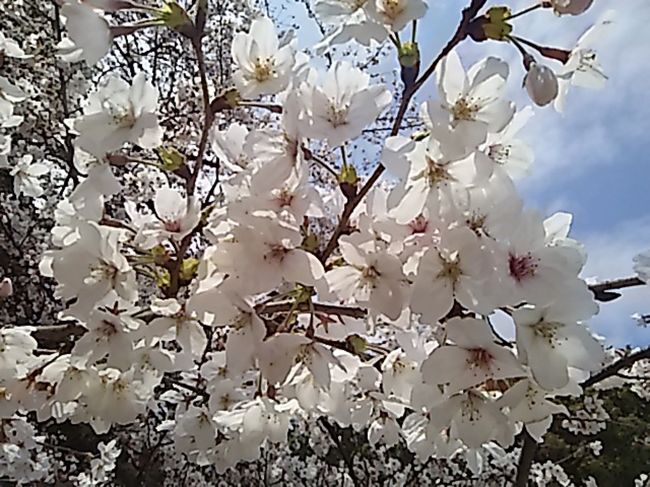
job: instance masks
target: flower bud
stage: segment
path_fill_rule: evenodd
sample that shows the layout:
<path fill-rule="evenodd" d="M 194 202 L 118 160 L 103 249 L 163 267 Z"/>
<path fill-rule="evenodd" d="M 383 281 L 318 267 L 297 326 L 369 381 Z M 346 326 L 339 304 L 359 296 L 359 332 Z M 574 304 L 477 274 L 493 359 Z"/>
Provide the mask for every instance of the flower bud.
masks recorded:
<path fill-rule="evenodd" d="M 545 106 L 552 102 L 558 94 L 558 81 L 554 71 L 546 66 L 533 62 L 529 64 L 528 71 L 524 79 L 524 84 L 532 101 L 539 106 Z"/>
<path fill-rule="evenodd" d="M 592 4 L 594 0 L 551 0 L 547 3 L 549 3 L 556 13 L 560 15 L 566 14 L 573 15 L 578 15 L 584 13 Z"/>
<path fill-rule="evenodd" d="M 6 277 L 0 282 L 0 298 L 6 298 L 12 295 L 13 293 L 13 287 L 11 279 L 10 279 Z"/>
<path fill-rule="evenodd" d="M 400 46 L 398 56 L 401 68 L 401 78 L 406 88 L 412 86 L 415 82 L 419 74 L 420 64 L 420 55 L 417 43 L 411 42 L 406 42 Z"/>

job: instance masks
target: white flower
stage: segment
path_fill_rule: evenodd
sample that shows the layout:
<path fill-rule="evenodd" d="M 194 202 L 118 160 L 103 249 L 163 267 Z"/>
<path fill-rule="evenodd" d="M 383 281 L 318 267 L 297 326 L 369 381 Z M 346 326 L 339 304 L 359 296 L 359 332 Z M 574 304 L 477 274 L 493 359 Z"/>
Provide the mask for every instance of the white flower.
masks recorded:
<path fill-rule="evenodd" d="M 522 308 L 515 311 L 513 317 L 516 324 L 518 352 L 523 362 L 528 364 L 535 380 L 542 388 L 549 390 L 560 389 L 569 383 L 568 367 L 573 367 L 586 371 L 595 371 L 601 368 L 605 357 L 602 346 L 583 325 L 572 320 L 568 311 L 557 308 Z"/>
<path fill-rule="evenodd" d="M 125 369 L 130 368 L 133 357 L 133 344 L 135 337 L 133 333 L 139 325 L 137 321 L 107 311 L 93 310 L 85 324 L 88 330 L 76 343 L 72 351 L 72 355 L 86 356 L 88 363 L 92 364 L 107 356 L 107 365 L 114 368 Z"/>
<path fill-rule="evenodd" d="M 398 258 L 384 251 L 367 251 L 343 237 L 339 240 L 339 247 L 345 260 L 349 265 L 337 267 L 327 272 L 326 277 L 331 291 L 343 300 L 353 299 L 358 303 L 366 305 L 373 311 L 381 313 L 394 320 L 398 318 L 405 304 L 404 287 L 405 278 L 402 271 L 401 263 Z"/>
<path fill-rule="evenodd" d="M 347 62 L 337 61 L 328 71 L 322 86 L 311 86 L 305 96 L 305 106 L 307 111 L 304 115 L 305 121 L 309 124 L 305 128 L 304 135 L 320 140 L 327 140 L 331 146 L 336 146 L 361 135 L 363 129 L 372 123 L 388 106 L 392 99 L 390 92 L 382 85 L 370 85 L 370 76 Z"/>
<path fill-rule="evenodd" d="M 466 73 L 455 50 L 443 59 L 437 70 L 438 88 L 440 103 L 429 102 L 423 106 L 422 115 L 433 136 L 439 140 L 443 152 L 454 158 L 461 158 L 473 151 L 486 139 L 488 132 L 500 132 L 511 120 L 515 111 L 514 104 L 502 99 L 509 71 L 508 64 L 498 59 L 490 57 L 473 65 Z"/>
<path fill-rule="evenodd" d="M 14 104 L 26 100 L 26 95 L 23 90 L 11 83 L 7 78 L 0 76 L 0 127 L 14 127 L 21 124 L 24 117 L 13 115 L 14 108 Z"/>
<path fill-rule="evenodd" d="M 507 415 L 512 421 L 523 422 L 527 430 L 537 441 L 541 441 L 541 438 L 550 426 L 553 414 L 569 414 L 565 406 L 554 403 L 547 399 L 548 392 L 540 388 L 532 381 L 525 379 L 519 381 L 508 389 L 497 401 L 497 405 L 502 408 L 508 408 Z"/>
<path fill-rule="evenodd" d="M 524 85 L 532 101 L 539 106 L 545 106 L 552 102 L 558 95 L 559 86 L 557 77 L 554 71 L 550 68 L 544 65 L 539 64 L 535 62 L 531 62 L 528 68 L 528 71 L 524 79 Z"/>
<path fill-rule="evenodd" d="M 93 66 L 109 52 L 112 41 L 112 36 L 109 25 L 102 13 L 87 2 L 79 0 L 66 0 L 61 8 L 61 14 L 66 18 L 66 27 L 69 37 L 57 46 L 64 54 L 64 60 L 72 62 L 84 59 L 89 66 Z"/>
<path fill-rule="evenodd" d="M 195 357 L 200 357 L 205 350 L 208 340 L 202 327 L 197 320 L 188 315 L 182 304 L 175 299 L 167 299 L 163 300 L 155 299 L 151 306 L 153 312 L 162 316 L 154 319 L 142 330 L 145 335 L 155 341 L 159 339 L 163 341 L 176 340 L 184 352 Z"/>
<path fill-rule="evenodd" d="M 426 14 L 427 8 L 427 3 L 423 0 L 371 0 L 375 7 L 370 9 L 370 14 L 379 24 L 383 24 L 393 32 L 399 32 L 414 20 L 422 18 Z"/>
<path fill-rule="evenodd" d="M 252 98 L 262 95 L 275 94 L 285 89 L 289 84 L 291 72 L 295 60 L 294 47 L 290 44 L 280 45 L 273 22 L 267 16 L 253 20 L 249 34 L 239 33 L 234 36 L 232 43 L 232 55 L 236 69 L 233 78 L 241 97 Z"/>
<path fill-rule="evenodd" d="M 308 286 L 315 286 L 324 276 L 324 268 L 315 255 L 300 248 L 302 238 L 297 228 L 284 222 L 266 217 L 249 217 L 246 222 L 232 231 L 236 242 L 222 242 L 215 253 L 215 262 L 221 271 L 229 274 L 228 283 L 243 293 L 267 292 L 284 281 L 298 283 Z"/>
<path fill-rule="evenodd" d="M 380 42 L 386 39 L 389 34 L 388 29 L 375 20 L 376 14 L 376 0 L 316 0 L 314 7 L 315 13 L 323 23 L 334 27 L 315 48 L 317 54 L 323 54 L 331 45 L 343 44 L 353 39 L 363 45 L 368 46 L 374 41 Z"/>
<path fill-rule="evenodd" d="M 579 39 L 570 54 L 567 62 L 559 68 L 557 74 L 559 85 L 559 92 L 555 102 L 556 111 L 563 111 L 567 94 L 571 86 L 576 86 L 594 89 L 601 89 L 608 78 L 598 61 L 596 53 L 592 48 L 593 44 L 603 39 L 614 24 L 613 17 L 614 11 L 607 10 L 593 26 L 586 30 Z"/>
<path fill-rule="evenodd" d="M 439 404 L 430 408 L 430 418 L 431 437 L 437 437 L 441 429 L 450 426 L 449 437 L 458 438 L 470 448 L 477 449 L 490 440 L 494 440 L 506 448 L 514 441 L 514 429 L 507 418 L 493 401 L 477 390 L 470 390 L 462 394 L 458 394 Z"/>
<path fill-rule="evenodd" d="M 485 143 L 475 154 L 477 169 L 478 173 L 489 175 L 496 171 L 503 171 L 512 179 L 518 179 L 528 174 L 529 170 L 534 158 L 532 150 L 528 145 L 516 136 L 534 113 L 531 107 L 526 107 L 514 115 L 510 123 L 501 131 L 497 133 L 489 133 Z"/>
<path fill-rule="evenodd" d="M 40 177 L 48 173 L 50 169 L 48 165 L 43 163 L 33 162 L 33 158 L 31 154 L 27 154 L 18 160 L 13 168 L 11 168 L 10 173 L 14 178 L 14 192 L 18 197 L 21 193 L 29 197 L 38 197 L 42 195 L 44 191 L 41 185 Z"/>
<path fill-rule="evenodd" d="M 81 313 L 90 311 L 93 306 L 112 292 L 130 302 L 134 302 L 137 297 L 137 290 L 134 271 L 129 264 L 125 256 L 121 254 L 120 231 L 90 223 L 84 223 L 75 229 L 76 240 L 62 249 L 46 253 L 40 267 L 42 275 L 53 277 L 58 281 L 57 295 L 63 299 L 77 298 L 74 308 Z"/>
<path fill-rule="evenodd" d="M 3 55 L 9 57 L 20 59 L 26 59 L 32 56 L 26 55 L 24 51 L 16 41 L 6 36 L 0 31 L 0 60 Z"/>
<path fill-rule="evenodd" d="M 120 78 L 110 76 L 100 89 L 90 95 L 83 115 L 74 121 L 74 127 L 80 134 L 76 142 L 79 147 L 101 159 L 110 151 L 120 149 L 125 142 L 130 142 L 146 149 L 150 149 L 159 146 L 162 141 L 162 132 L 156 113 L 158 101 L 158 91 L 146 78 L 143 72 L 135 76 L 131 85 Z"/>
<path fill-rule="evenodd" d="M 388 203 L 390 209 L 389 216 L 396 219 L 398 223 L 405 224 L 409 223 L 427 211 L 431 218 L 436 219 L 453 204 L 455 189 L 469 187 L 477 178 L 476 166 L 472 157 L 456 159 L 443 152 L 439 141 L 431 137 L 414 143 L 402 137 L 394 137 L 386 140 L 386 148 L 396 153 L 389 157 L 385 149 L 383 153 L 382 161 L 390 172 L 398 177 L 399 182 L 390 195 Z"/>
<path fill-rule="evenodd" d="M 456 228 L 444 234 L 439 247 L 432 247 L 422 256 L 416 273 L 411 300 L 411 309 L 416 313 L 421 314 L 421 322 L 434 324 L 451 310 L 455 300 L 469 309 L 488 314 L 496 306 L 488 297 L 486 290 L 488 285 L 485 281 L 489 274 L 488 260 L 475 234 L 467 228 Z"/>
<path fill-rule="evenodd" d="M 509 304 L 518 304 L 523 301 L 541 306 L 547 306 L 555 302 L 568 303 L 578 319 L 587 319 L 597 312 L 597 306 L 584 281 L 578 277 L 584 263 L 584 254 L 574 246 L 554 244 L 546 241 L 546 231 L 539 215 L 528 210 L 517 217 L 513 216 L 510 228 L 510 241 L 506 251 L 503 255 L 506 277 L 510 282 L 513 288 L 504 285 L 503 290 Z"/>
<path fill-rule="evenodd" d="M 637 274 L 641 280 L 645 281 L 646 283 L 650 284 L 650 249 L 637 255 L 633 258 L 634 266 L 634 270 Z"/>
<path fill-rule="evenodd" d="M 195 229 L 199 222 L 201 217 L 200 200 L 194 197 L 186 198 L 177 191 L 164 186 L 157 191 L 154 200 L 155 215 L 145 217 L 139 230 L 139 236 L 135 238 L 145 248 L 150 248 L 165 240 L 171 239 L 178 243 Z"/>
<path fill-rule="evenodd" d="M 482 384 L 489 379 L 496 380 L 524 376 L 525 372 L 511 351 L 506 348 L 495 343 L 495 337 L 491 331 L 489 325 L 483 320 L 468 318 L 454 318 L 446 322 L 446 329 L 447 339 L 452 341 L 454 345 L 444 345 L 435 349 L 422 365 L 422 373 L 424 381 L 429 384 L 436 385 L 444 384 L 448 385 L 447 394 L 454 394 L 464 389 Z"/>
<path fill-rule="evenodd" d="M 0 134 L 0 168 L 8 168 L 8 157 L 11 151 L 11 138 Z"/>

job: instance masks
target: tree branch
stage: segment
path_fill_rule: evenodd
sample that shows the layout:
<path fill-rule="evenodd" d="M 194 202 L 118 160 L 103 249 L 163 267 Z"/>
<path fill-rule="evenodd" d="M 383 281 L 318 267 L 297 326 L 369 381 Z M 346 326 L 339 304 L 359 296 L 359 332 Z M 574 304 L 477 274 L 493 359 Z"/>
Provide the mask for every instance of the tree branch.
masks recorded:
<path fill-rule="evenodd" d="M 538 447 L 537 443 L 527 431 L 524 427 L 523 434 L 523 440 L 522 447 L 517 468 L 517 473 L 514 486 L 517 487 L 526 487 L 531 467 Z"/>
<path fill-rule="evenodd" d="M 650 359 L 650 347 L 622 358 L 611 364 L 581 383 L 582 388 L 590 387 L 612 376 L 616 375 L 619 370 L 630 367 L 639 360 Z"/>
<path fill-rule="evenodd" d="M 621 296 L 621 293 L 611 292 L 613 290 L 646 285 L 646 283 L 637 277 L 630 277 L 626 278 L 616 279 L 594 284 L 589 286 L 589 288 L 593 293 L 596 300 L 603 302 L 611 301 Z"/>

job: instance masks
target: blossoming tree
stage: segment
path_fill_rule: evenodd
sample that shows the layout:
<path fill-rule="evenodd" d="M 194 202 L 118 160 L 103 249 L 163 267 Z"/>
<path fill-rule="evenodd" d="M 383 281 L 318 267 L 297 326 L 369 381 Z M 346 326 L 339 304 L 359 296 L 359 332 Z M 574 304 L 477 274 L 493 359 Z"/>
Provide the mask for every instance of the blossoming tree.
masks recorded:
<path fill-rule="evenodd" d="M 188 482 L 188 472 L 197 465 L 192 482 L 297 485 L 321 481 L 328 485 L 407 484 L 524 485 L 562 479 L 561 466 L 535 464 L 535 449 L 552 428 L 589 429 L 583 423 L 607 421 L 594 390 L 630 386 L 646 399 L 650 349 L 611 350 L 589 332 L 588 321 L 625 287 L 643 285 L 650 273 L 648 255 L 636 257 L 638 276 L 589 284 L 580 276 L 588 254 L 570 235 L 571 216 L 561 212 L 546 218 L 522 202 L 515 183 L 532 167 L 533 153 L 517 133 L 533 113 L 507 100 L 507 78 L 518 77 L 534 105 L 561 110 L 572 87 L 602 87 L 606 78 L 590 44 L 615 21 L 609 11 L 569 49 L 539 45 L 516 28 L 518 16 L 546 14 L 550 23 L 588 10 L 591 0 L 542 0 L 521 11 L 473 0 L 460 10 L 457 28 L 438 54 L 418 44 L 417 26 L 429 8 L 425 0 L 317 0 L 304 3 L 322 30 L 322 40 L 305 50 L 266 13 L 236 2 L 138 2 L 127 0 L 59 0 L 48 6 L 55 35 L 34 33 L 30 44 L 19 21 L 30 8 L 15 2 L 12 23 L 0 36 L 0 162 L 10 183 L 3 198 L 3 246 L 13 247 L 24 264 L 3 249 L 7 264 L 0 290 L 3 307 L 30 285 L 45 303 L 37 314 L 28 298 L 19 322 L 8 317 L 0 332 L 1 474 L 18 482 L 71 480 L 80 485 L 142 484 L 157 450 L 170 452 L 167 483 Z M 59 111 L 44 120 L 22 106 L 48 97 L 26 65 L 42 58 L 49 63 L 42 77 L 57 77 Z M 372 52 L 389 47 L 401 80 L 391 85 L 380 82 L 368 63 L 342 54 L 341 45 Z M 488 51 L 492 41 L 510 44 L 522 61 L 514 65 L 490 56 L 467 68 L 456 47 L 473 42 Z M 47 249 L 37 248 L 38 270 L 28 280 L 11 279 L 11 271 L 30 265 L 21 247 L 34 232 L 48 233 Z M 97 438 L 93 452 L 61 440 L 56 433 L 84 427 Z M 355 440 L 367 443 L 389 474 L 370 473 Z M 26 212 L 35 223 L 16 237 L 12 215 Z M 292 472 L 291 461 L 304 457 L 307 450 L 322 458 L 307 455 L 305 472 Z M 370 169 L 355 161 L 363 149 L 377 156 Z M 256 476 L 249 469 L 272 457 L 274 468 Z M 323 442 L 336 448 L 339 461 L 325 462 Z M 115 468 L 121 457 L 134 454 L 131 472 Z M 510 325 L 512 341 L 499 335 L 494 320 Z M 567 401 L 582 404 L 583 416 L 572 416 Z M 79 458 L 61 470 L 60 454 Z M 423 98 L 424 86 L 436 87 L 437 95 Z M 391 120 L 385 132 L 377 120 Z"/>

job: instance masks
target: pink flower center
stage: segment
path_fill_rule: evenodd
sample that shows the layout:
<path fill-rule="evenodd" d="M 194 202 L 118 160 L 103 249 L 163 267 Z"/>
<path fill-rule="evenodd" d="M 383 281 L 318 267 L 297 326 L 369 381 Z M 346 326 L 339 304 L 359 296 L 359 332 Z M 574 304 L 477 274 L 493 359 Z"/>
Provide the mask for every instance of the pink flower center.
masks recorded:
<path fill-rule="evenodd" d="M 428 227 L 428 221 L 424 216 L 420 215 L 417 217 L 408 224 L 412 234 L 419 233 L 425 233 Z"/>
<path fill-rule="evenodd" d="M 529 253 L 522 256 L 518 256 L 510 253 L 508 262 L 510 275 L 518 282 L 520 282 L 535 275 L 538 265 L 538 260 Z"/>
<path fill-rule="evenodd" d="M 276 198 L 276 200 L 280 207 L 286 207 L 291 206 L 292 203 L 295 195 L 285 190 L 283 190 Z"/>
<path fill-rule="evenodd" d="M 493 359 L 493 357 L 490 352 L 482 348 L 473 348 L 468 350 L 470 355 L 467 361 L 469 365 L 481 368 L 489 368 L 490 365 Z"/>
<path fill-rule="evenodd" d="M 179 232 L 181 228 L 181 224 L 180 221 L 176 220 L 171 220 L 173 221 L 165 221 L 164 223 L 164 227 L 166 231 L 171 232 Z"/>

